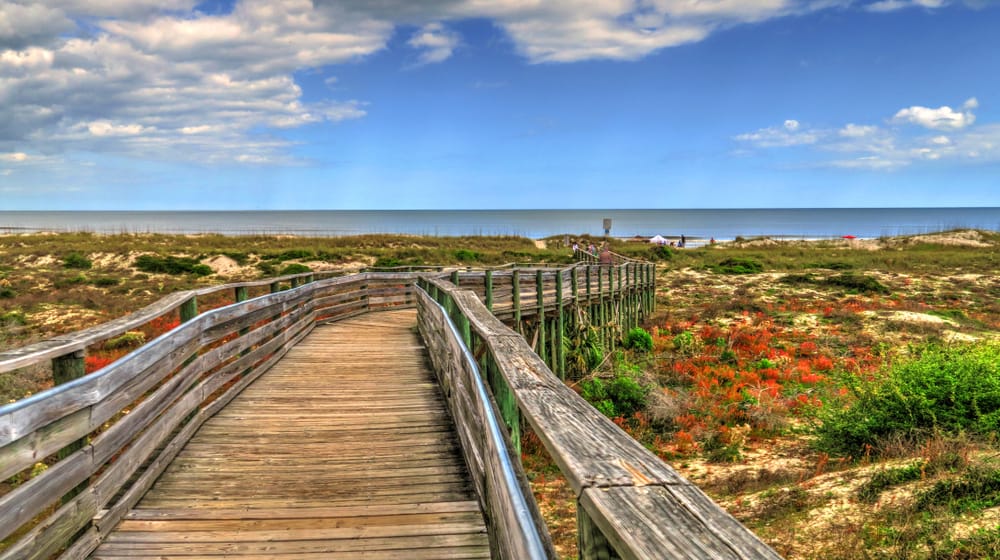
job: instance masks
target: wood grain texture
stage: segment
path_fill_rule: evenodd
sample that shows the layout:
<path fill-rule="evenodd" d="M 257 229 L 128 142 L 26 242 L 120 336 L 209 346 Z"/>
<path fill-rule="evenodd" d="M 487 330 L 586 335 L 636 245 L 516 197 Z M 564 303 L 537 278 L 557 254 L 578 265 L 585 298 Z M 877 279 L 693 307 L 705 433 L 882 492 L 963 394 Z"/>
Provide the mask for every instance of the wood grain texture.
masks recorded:
<path fill-rule="evenodd" d="M 454 558 L 490 558 L 486 531 L 440 390 L 426 364 L 424 348 L 414 331 L 414 310 L 375 313 L 316 328 L 271 369 L 204 424 L 136 506 L 92 554 L 92 558 Z"/>

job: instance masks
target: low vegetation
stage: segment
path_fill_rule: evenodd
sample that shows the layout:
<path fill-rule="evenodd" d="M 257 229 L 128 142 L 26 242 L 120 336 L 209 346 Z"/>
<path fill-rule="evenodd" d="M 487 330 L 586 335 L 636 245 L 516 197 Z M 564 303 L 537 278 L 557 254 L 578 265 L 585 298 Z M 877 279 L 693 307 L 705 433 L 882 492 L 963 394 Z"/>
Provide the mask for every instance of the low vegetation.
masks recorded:
<path fill-rule="evenodd" d="M 779 242 L 762 238 L 682 250 L 618 241 L 611 243 L 615 252 L 658 262 L 658 312 L 641 328 L 622 333 L 618 349 L 604 348 L 596 331 L 585 326 L 565 337 L 571 385 L 594 406 L 697 484 L 789 559 L 931 559 L 1000 557 L 1000 443 L 996 442 L 1000 403 L 1000 234 L 964 231 L 958 234 L 865 241 Z M 370 267 L 487 266 L 516 262 L 572 262 L 570 251 L 556 238 L 540 243 L 514 237 L 460 238 L 366 236 L 324 239 L 256 237 L 67 234 L 0 236 L 0 349 L 115 318 L 177 290 L 236 280 L 320 270 L 356 271 Z M 524 463 L 562 557 L 575 558 L 575 500 L 538 440 L 529 433 L 522 442 Z M 177 317 L 168 317 L 89 352 L 86 370 L 94 372 L 135 346 L 177 326 Z M 0 392 L 5 400 L 22 397 L 46 386 L 45 372 L 25 372 L 20 376 L 0 375 Z"/>

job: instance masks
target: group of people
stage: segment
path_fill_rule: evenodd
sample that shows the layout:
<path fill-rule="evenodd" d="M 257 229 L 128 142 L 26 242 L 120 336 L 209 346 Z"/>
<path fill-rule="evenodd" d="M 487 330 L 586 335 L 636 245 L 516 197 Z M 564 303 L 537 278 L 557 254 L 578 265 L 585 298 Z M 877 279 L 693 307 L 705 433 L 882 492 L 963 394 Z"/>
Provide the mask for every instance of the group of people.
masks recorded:
<path fill-rule="evenodd" d="M 572 244 L 572 249 L 575 254 L 582 251 L 593 257 L 597 257 L 599 263 L 603 265 L 612 265 L 614 258 L 606 241 L 602 243 L 599 249 L 591 242 L 584 250 L 576 240 Z"/>

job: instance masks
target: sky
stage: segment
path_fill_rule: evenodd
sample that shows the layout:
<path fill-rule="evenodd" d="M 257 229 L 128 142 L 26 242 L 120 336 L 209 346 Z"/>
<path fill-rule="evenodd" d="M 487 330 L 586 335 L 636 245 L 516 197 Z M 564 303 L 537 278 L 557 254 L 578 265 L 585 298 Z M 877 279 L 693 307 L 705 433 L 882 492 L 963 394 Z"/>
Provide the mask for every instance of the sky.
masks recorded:
<path fill-rule="evenodd" d="M 234 0 L 0 0 L 0 210 L 399 209 L 903 207 L 1000 206 L 1000 0 Z"/>

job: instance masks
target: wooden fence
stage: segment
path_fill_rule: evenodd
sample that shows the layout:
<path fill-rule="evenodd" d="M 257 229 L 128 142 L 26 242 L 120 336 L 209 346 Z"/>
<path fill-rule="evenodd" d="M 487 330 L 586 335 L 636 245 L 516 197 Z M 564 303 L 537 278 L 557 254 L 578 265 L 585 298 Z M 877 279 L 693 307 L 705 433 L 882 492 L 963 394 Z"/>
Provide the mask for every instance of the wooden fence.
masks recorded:
<path fill-rule="evenodd" d="M 49 467 L 0 498 L 0 538 L 9 544 L 0 554 L 1 560 L 47 558 L 65 548 L 60 558 L 85 558 L 147 490 L 199 426 L 284 355 L 320 321 L 332 321 L 375 310 L 413 305 L 413 277 L 401 274 L 365 274 L 314 281 L 314 275 L 306 274 L 259 282 L 242 283 L 177 294 L 119 320 L 0 355 L 0 372 L 39 364 L 51 359 L 55 377 L 66 382 L 26 399 L 0 407 L 0 480 L 27 471 L 48 458 Z M 184 321 L 180 326 L 93 374 L 83 376 L 85 348 L 177 311 Z M 271 294 L 197 314 L 197 299 L 227 289 L 240 301 L 254 288 L 266 288 Z"/>
<path fill-rule="evenodd" d="M 586 402 L 555 375 L 550 364 L 528 342 L 523 335 L 503 324 L 481 297 L 491 292 L 491 278 L 483 276 L 482 290 L 462 289 L 466 285 L 479 286 L 478 276 L 452 276 L 449 282 L 435 275 L 424 275 L 417 285 L 444 308 L 488 383 L 496 406 L 511 435 L 509 441 L 516 446 L 525 424 L 537 435 L 569 483 L 577 499 L 579 549 L 582 560 L 613 559 L 776 559 L 781 557 L 694 486 Z M 650 274 L 621 273 L 631 279 L 624 285 L 613 281 L 599 288 L 587 281 L 587 298 L 581 297 L 578 284 L 574 283 L 575 305 L 589 307 L 596 305 L 616 306 L 618 317 L 637 316 L 642 309 L 651 309 L 653 290 Z M 565 299 L 560 297 L 562 271 L 556 271 L 553 297 L 546 297 L 544 274 L 536 273 L 538 296 L 529 311 L 540 319 L 543 333 L 545 313 L 563 314 Z M 445 335 L 433 322 L 421 320 L 423 338 L 430 341 Z M 437 353 L 454 354 L 446 342 L 427 342 Z M 592 273 L 591 267 L 574 267 L 567 273 L 575 279 L 581 268 Z M 424 314 L 430 306 L 418 298 L 418 310 Z M 442 357 L 445 367 L 456 360 Z M 460 394 L 469 391 L 447 388 Z"/>
<path fill-rule="evenodd" d="M 201 424 L 276 362 L 319 322 L 336 320 L 376 310 L 417 305 L 420 326 L 457 425 L 467 461 L 488 519 L 495 557 L 525 559 L 553 557 L 552 548 L 520 467 L 518 450 L 523 425 L 531 426 L 567 478 L 578 500 L 578 532 L 582 558 L 779 558 L 776 554 L 698 490 L 569 389 L 553 371 L 565 374 L 562 336 L 579 321 L 593 322 L 611 346 L 653 309 L 655 277 L 651 264 L 627 263 L 619 265 L 497 270 L 447 273 L 367 273 L 321 280 L 318 273 L 214 287 L 172 295 L 134 314 L 97 327 L 0 354 L 0 372 L 50 363 L 57 387 L 0 408 L 0 480 L 28 472 L 43 460 L 49 467 L 0 497 L 0 540 L 6 542 L 0 560 L 38 558 L 85 558 L 141 497 Z M 169 314 L 180 314 L 181 325 L 93 374 L 83 376 L 86 349 Z M 198 314 L 198 300 L 230 293 L 234 303 Z M 268 292 L 248 300 L 252 290 Z"/>

